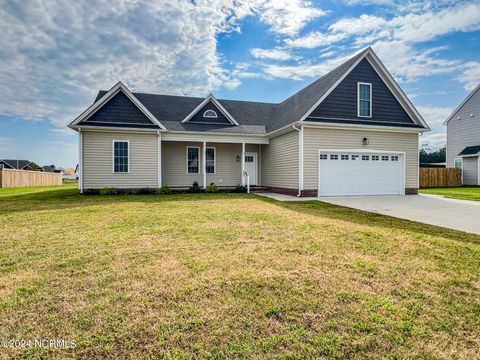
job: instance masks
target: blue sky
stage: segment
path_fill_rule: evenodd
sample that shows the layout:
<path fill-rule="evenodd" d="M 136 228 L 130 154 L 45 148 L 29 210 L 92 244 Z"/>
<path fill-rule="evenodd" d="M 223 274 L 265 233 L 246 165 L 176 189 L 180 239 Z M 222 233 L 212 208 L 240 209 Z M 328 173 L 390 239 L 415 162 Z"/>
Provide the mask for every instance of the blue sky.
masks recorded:
<path fill-rule="evenodd" d="M 42 0 L 21 2 L 0 0 L 0 157 L 29 159 L 40 164 L 75 165 L 77 160 L 77 135 L 65 126 L 92 103 L 98 89 L 108 89 L 121 79 L 133 91 L 204 96 L 212 92 L 219 98 L 279 102 L 327 72 L 344 60 L 365 47 L 371 46 L 434 130 L 423 136 L 422 141 L 432 149 L 445 145 L 444 127 L 440 124 L 480 81 L 480 3 L 476 1 L 419 1 L 355 0 L 333 1 L 277 0 L 225 0 L 159 1 L 117 0 L 114 7 L 110 1 L 96 1 L 94 7 L 90 1 L 65 2 Z"/>

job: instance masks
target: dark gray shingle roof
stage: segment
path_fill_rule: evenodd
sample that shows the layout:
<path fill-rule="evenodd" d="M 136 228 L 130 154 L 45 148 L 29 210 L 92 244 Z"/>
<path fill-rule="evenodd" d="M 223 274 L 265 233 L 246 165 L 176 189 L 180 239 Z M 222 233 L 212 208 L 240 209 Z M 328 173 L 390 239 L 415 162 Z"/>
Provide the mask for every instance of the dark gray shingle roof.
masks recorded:
<path fill-rule="evenodd" d="M 14 160 L 8 159 L 0 159 L 0 162 L 2 162 L 14 169 L 22 169 L 27 166 L 31 163 L 31 161 L 25 160 L 20 160 L 12 159 Z M 18 164 L 17 162 L 18 160 Z"/>
<path fill-rule="evenodd" d="M 469 146 L 464 148 L 458 155 L 475 155 L 479 153 L 480 151 L 480 145 L 475 145 L 477 146 Z"/>
<path fill-rule="evenodd" d="M 370 49 L 365 49 L 347 60 L 328 73 L 280 103 L 270 103 L 217 99 L 230 114 L 240 125 L 236 126 L 220 124 L 181 123 L 197 106 L 201 104 L 204 98 L 183 96 L 161 95 L 141 93 L 134 93 L 135 97 L 154 115 L 157 120 L 169 130 L 178 131 L 221 132 L 227 133 L 264 134 L 281 128 L 300 120 L 328 91 L 346 72 L 349 68 Z M 102 97 L 107 91 L 100 91 L 95 101 Z"/>

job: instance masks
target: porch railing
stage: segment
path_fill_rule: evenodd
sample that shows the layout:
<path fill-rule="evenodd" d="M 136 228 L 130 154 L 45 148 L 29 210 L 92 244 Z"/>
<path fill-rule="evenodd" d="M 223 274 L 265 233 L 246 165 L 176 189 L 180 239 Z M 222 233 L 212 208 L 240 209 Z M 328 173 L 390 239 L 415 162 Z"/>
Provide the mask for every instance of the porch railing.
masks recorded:
<path fill-rule="evenodd" d="M 250 193 L 250 186 L 249 175 L 245 170 L 243 173 L 244 178 L 246 182 L 247 189 L 247 193 Z"/>

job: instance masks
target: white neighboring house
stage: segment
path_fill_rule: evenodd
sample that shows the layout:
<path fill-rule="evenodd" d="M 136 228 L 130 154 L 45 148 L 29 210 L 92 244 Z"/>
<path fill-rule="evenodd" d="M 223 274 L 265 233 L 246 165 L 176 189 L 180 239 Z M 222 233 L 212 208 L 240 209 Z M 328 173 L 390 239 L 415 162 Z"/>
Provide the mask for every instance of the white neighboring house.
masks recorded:
<path fill-rule="evenodd" d="M 76 169 L 71 167 L 66 166 L 59 167 L 60 171 L 61 170 L 62 175 L 62 179 L 76 180 L 77 178 Z"/>
<path fill-rule="evenodd" d="M 447 140 L 446 155 L 447 167 L 454 167 L 462 169 L 463 185 L 480 186 L 480 83 L 452 113 L 444 123 L 447 128 Z"/>

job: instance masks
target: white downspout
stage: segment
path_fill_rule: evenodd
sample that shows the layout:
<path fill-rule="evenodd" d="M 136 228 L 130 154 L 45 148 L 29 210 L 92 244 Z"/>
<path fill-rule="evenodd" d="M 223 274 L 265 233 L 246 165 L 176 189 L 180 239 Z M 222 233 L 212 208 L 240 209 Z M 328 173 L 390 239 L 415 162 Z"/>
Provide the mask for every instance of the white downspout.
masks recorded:
<path fill-rule="evenodd" d="M 299 180 L 298 189 L 299 187 L 297 197 L 301 197 L 303 189 L 304 177 L 304 129 L 301 125 L 298 129 L 295 125 L 296 124 L 292 125 L 292 127 L 299 132 L 299 170 L 298 168 L 299 173 L 298 182 Z"/>

